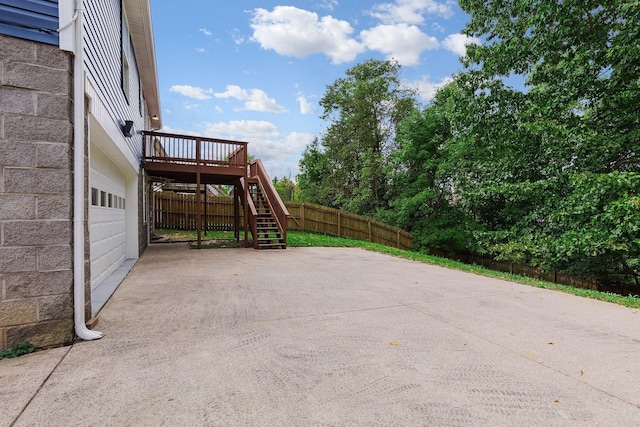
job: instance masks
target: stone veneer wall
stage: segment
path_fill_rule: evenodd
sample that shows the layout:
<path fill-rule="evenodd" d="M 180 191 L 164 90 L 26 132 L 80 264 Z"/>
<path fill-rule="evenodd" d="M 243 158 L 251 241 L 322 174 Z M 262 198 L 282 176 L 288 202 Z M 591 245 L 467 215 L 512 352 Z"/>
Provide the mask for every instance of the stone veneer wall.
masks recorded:
<path fill-rule="evenodd" d="M 72 59 L 70 54 L 62 51 L 55 46 L 0 35 L 0 348 L 7 348 L 26 339 L 38 348 L 70 343 L 74 339 L 73 324 L 72 173 L 72 111 Z"/>

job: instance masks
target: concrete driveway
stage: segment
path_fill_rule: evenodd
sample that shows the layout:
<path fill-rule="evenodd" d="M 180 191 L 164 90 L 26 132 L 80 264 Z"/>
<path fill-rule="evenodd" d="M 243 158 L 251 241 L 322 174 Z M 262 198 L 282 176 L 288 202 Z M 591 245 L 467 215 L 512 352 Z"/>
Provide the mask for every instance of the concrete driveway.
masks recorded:
<path fill-rule="evenodd" d="M 105 333 L 103 339 L 0 362 L 0 425 L 32 426 L 37 425 L 265 426 L 518 425 L 640 425 L 640 314 L 638 310 L 427 265 L 356 249 L 332 248 L 290 248 L 285 251 L 257 251 L 250 249 L 188 250 L 185 245 L 150 246 L 101 313 L 97 329 Z"/>

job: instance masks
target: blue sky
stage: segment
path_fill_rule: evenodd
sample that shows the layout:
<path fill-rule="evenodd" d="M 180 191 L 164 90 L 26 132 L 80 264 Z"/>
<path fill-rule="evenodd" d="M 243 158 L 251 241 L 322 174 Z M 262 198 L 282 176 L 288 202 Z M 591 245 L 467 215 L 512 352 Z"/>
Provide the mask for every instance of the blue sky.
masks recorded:
<path fill-rule="evenodd" d="M 327 88 L 349 68 L 368 59 L 394 58 L 401 63 L 401 80 L 420 91 L 420 102 L 428 102 L 436 89 L 462 68 L 458 57 L 465 54 L 465 44 L 477 42 L 460 34 L 468 18 L 459 8 L 455 0 L 393 0 L 389 1 L 353 0 L 303 0 L 289 2 L 262 0 L 220 1 L 212 0 L 151 0 L 164 131 L 249 141 L 249 153 L 263 161 L 271 177 L 294 176 L 298 173 L 298 163 L 304 148 L 328 126 L 318 117 L 323 113 L 318 103 Z"/>

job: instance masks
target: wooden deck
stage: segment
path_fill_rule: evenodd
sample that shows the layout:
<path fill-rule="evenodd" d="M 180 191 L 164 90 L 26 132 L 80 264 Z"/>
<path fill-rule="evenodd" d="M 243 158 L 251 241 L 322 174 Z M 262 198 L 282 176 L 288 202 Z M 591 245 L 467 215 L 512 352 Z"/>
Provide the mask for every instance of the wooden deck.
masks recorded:
<path fill-rule="evenodd" d="M 203 184 L 234 185 L 234 232 L 236 239 L 240 240 L 240 205 L 247 213 L 249 196 L 246 185 L 248 174 L 248 161 L 247 142 L 145 131 L 143 135 L 143 153 L 142 160 L 145 171 L 151 180 L 189 184 L 195 184 L 196 198 L 200 199 L 201 188 Z M 197 225 L 197 244 L 201 248 L 202 216 L 200 209 L 200 203 L 197 203 L 196 221 Z M 248 215 L 244 215 L 244 243 L 248 246 L 248 234 L 249 228 Z"/>
<path fill-rule="evenodd" d="M 202 216 L 200 198 L 203 184 L 234 185 L 233 199 L 234 207 L 234 226 L 235 236 L 239 241 L 240 229 L 240 206 L 244 214 L 244 234 L 245 246 L 248 246 L 248 232 L 252 234 L 255 248 L 286 248 L 286 232 L 288 212 L 259 159 L 248 165 L 247 142 L 153 132 L 143 132 L 143 167 L 152 181 L 165 182 L 169 181 L 176 184 L 195 184 L 196 218 L 198 237 L 198 247 L 201 247 Z"/>
<path fill-rule="evenodd" d="M 143 157 L 144 168 L 149 176 L 172 180 L 181 183 L 220 184 L 234 184 L 238 179 L 247 177 L 247 142 L 153 132 L 144 132 Z"/>

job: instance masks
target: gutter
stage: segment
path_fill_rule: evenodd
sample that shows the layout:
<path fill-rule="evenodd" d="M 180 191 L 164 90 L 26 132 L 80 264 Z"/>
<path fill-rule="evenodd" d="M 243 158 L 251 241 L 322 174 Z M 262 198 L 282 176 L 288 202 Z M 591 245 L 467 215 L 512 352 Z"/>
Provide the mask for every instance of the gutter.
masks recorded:
<path fill-rule="evenodd" d="M 96 331 L 89 330 L 85 322 L 85 237 L 84 233 L 85 213 L 85 163 L 84 159 L 85 149 L 84 127 L 85 121 L 84 97 L 83 40 L 82 34 L 83 18 L 82 0 L 76 0 L 75 12 L 70 22 L 62 26 L 59 31 L 63 30 L 75 23 L 73 50 L 74 54 L 73 85 L 74 109 L 73 114 L 74 120 L 73 129 L 74 146 L 73 153 L 73 253 L 74 279 L 73 287 L 74 305 L 74 324 L 77 337 L 83 340 L 95 340 L 103 337 L 103 333 Z M 65 2 L 61 0 L 60 5 L 60 12 L 62 17 L 63 2 L 67 5 L 67 11 L 71 2 Z"/>

